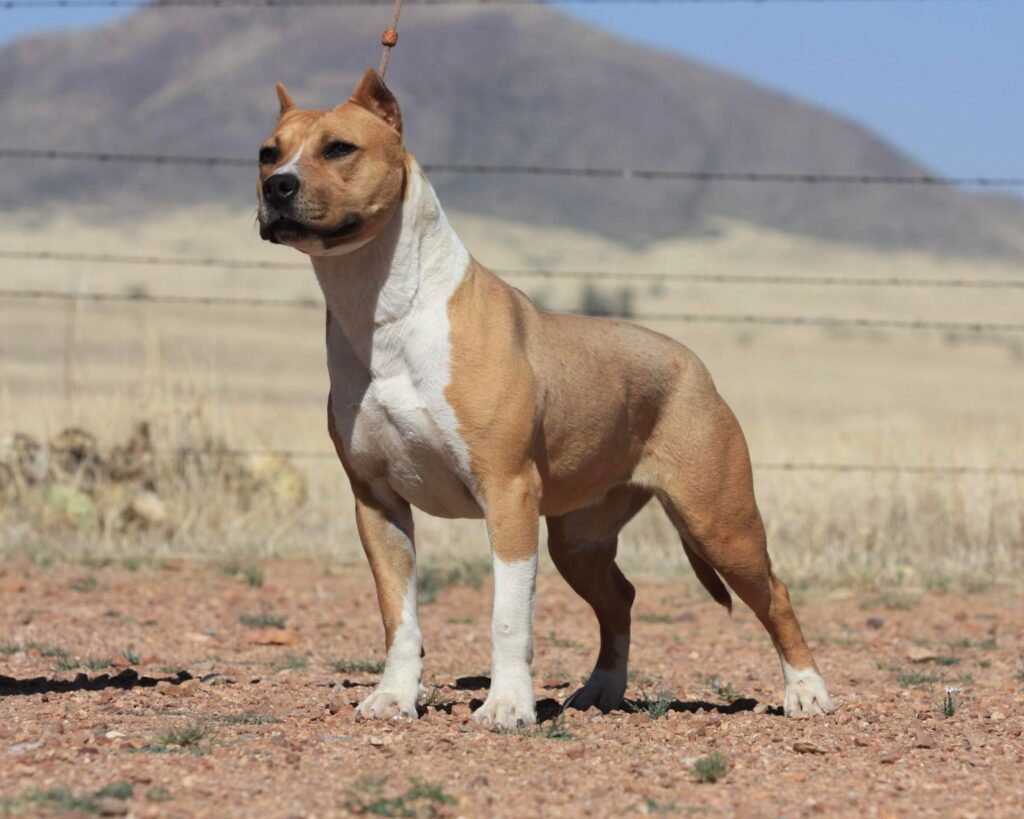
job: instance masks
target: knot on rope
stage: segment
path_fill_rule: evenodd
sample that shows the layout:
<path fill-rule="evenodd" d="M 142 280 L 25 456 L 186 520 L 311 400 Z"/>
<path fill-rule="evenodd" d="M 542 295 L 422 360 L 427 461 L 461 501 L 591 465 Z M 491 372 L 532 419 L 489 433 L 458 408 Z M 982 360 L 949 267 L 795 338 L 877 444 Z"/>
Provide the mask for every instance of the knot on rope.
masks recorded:
<path fill-rule="evenodd" d="M 397 30 L 393 28 L 389 28 L 383 32 L 381 43 L 384 47 L 391 48 L 395 47 L 398 42 L 398 34 Z"/>

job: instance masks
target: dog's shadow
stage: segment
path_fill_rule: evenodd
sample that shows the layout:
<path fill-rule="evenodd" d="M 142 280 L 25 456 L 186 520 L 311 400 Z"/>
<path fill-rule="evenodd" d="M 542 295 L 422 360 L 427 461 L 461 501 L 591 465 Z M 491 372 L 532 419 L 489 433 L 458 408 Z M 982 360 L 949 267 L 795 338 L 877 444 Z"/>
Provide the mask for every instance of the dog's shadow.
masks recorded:
<path fill-rule="evenodd" d="M 701 700 L 673 700 L 669 702 L 653 704 L 649 701 L 625 699 L 608 713 L 646 713 L 654 717 L 653 708 L 682 713 L 712 712 L 724 715 L 732 715 L 745 712 L 753 712 L 759 704 L 757 700 L 749 697 L 741 697 L 727 704 L 710 702 Z M 560 702 L 552 697 L 536 701 L 538 723 L 554 719 L 567 710 L 573 710 L 570 702 Z M 459 677 L 451 688 L 458 690 L 480 691 L 488 689 L 490 685 L 490 678 L 486 676 Z M 435 709 L 451 713 L 453 702 L 434 704 Z M 767 707 L 764 712 L 773 716 L 783 716 L 783 709 L 778 707 Z M 470 707 L 474 710 L 483 704 L 483 700 L 475 698 L 470 701 Z M 556 687 L 569 687 L 568 683 Z"/>
<path fill-rule="evenodd" d="M 0 675 L 0 697 L 13 696 L 26 696 L 55 693 L 68 693 L 82 691 L 100 691 L 111 689 L 153 688 L 163 681 L 177 686 L 194 678 L 186 671 L 179 671 L 175 676 L 159 677 L 143 676 L 133 669 L 127 668 L 114 675 L 102 674 L 91 677 L 84 673 L 79 673 L 73 680 L 43 677 L 20 679 Z"/>

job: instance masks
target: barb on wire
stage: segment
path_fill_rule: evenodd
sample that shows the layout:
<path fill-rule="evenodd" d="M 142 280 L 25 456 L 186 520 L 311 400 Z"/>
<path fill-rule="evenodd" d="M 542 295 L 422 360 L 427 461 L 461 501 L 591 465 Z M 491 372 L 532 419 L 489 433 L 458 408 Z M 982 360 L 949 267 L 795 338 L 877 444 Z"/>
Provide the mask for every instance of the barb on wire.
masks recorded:
<path fill-rule="evenodd" d="M 535 176 L 652 181 L 689 181 L 735 183 L 895 185 L 903 186 L 1003 188 L 1024 187 L 1024 177 L 904 175 L 888 174 L 664 170 L 613 168 L 424 163 L 421 167 L 429 174 L 469 174 Z M 0 158 L 162 165 L 162 166 L 241 167 L 256 168 L 255 160 L 229 157 L 113 152 L 99 152 L 14 148 L 0 148 Z"/>
<path fill-rule="evenodd" d="M 592 280 L 631 283 L 641 282 L 664 283 L 760 285 L 869 287 L 976 289 L 1024 289 L 1024 279 L 981 279 L 890 276 L 874 277 L 804 275 L 687 273 L 679 272 L 563 270 L 543 269 L 509 269 L 495 269 L 500 276 L 562 280 Z M 147 255 L 46 251 L 0 250 L 0 259 L 118 265 L 256 270 L 310 270 L 308 262 L 280 262 L 208 257 L 182 257 Z"/>

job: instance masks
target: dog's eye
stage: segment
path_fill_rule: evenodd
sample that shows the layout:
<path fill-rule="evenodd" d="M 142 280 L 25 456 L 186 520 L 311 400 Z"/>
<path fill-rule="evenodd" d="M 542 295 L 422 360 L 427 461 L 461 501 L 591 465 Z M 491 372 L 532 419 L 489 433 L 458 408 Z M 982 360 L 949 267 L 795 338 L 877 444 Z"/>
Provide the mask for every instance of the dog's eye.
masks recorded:
<path fill-rule="evenodd" d="M 358 150 L 357 146 L 347 142 L 338 140 L 330 142 L 326 145 L 323 151 L 323 157 L 326 159 L 338 159 L 349 155 Z"/>
<path fill-rule="evenodd" d="M 271 165 L 276 163 L 280 157 L 280 151 L 274 147 L 263 147 L 259 153 L 259 161 L 261 165 Z"/>

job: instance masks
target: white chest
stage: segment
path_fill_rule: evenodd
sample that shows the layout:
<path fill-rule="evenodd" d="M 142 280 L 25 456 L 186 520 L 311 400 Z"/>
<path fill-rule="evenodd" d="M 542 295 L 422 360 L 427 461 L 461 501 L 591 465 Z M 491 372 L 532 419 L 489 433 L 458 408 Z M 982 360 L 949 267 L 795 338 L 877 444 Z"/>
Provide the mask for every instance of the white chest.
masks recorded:
<path fill-rule="evenodd" d="M 446 329 L 437 316 L 414 316 L 375 334 L 367 365 L 335 324 L 328 333 L 328 356 L 335 421 L 352 468 L 371 485 L 385 486 L 425 512 L 439 517 L 481 517 L 481 510 L 474 499 L 467 447 L 459 434 L 457 418 L 444 393 L 450 378 Z"/>

